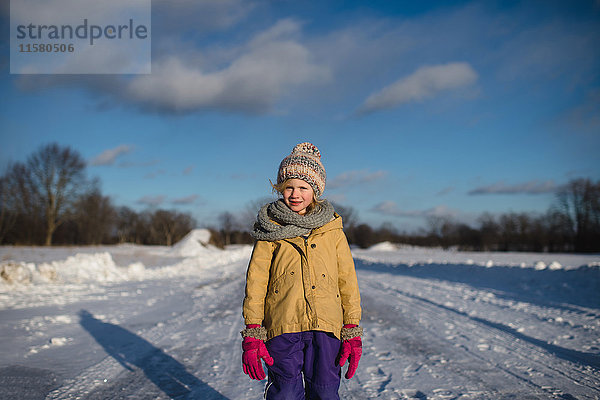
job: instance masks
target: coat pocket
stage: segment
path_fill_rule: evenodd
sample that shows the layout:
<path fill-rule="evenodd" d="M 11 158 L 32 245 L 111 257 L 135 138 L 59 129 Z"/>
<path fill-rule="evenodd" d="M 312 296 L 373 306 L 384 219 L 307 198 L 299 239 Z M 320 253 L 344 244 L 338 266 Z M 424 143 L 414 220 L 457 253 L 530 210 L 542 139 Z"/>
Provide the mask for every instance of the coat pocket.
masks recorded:
<path fill-rule="evenodd" d="M 303 303 L 303 298 L 298 291 L 301 290 L 301 282 L 298 281 L 298 274 L 294 271 L 289 271 L 275 279 L 269 285 L 265 301 L 265 322 L 267 329 L 272 326 L 287 323 L 296 323 L 303 318 L 303 307 L 299 307 L 299 303 Z"/>

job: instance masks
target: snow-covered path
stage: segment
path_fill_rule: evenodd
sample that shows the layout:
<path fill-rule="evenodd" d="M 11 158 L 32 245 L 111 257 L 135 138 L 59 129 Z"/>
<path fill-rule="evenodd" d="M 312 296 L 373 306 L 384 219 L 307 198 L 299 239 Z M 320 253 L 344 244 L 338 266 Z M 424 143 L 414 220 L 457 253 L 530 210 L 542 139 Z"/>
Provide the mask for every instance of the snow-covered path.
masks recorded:
<path fill-rule="evenodd" d="M 598 398 L 600 394 L 600 358 L 597 352 L 591 353 L 569 348 L 568 340 L 576 335 L 593 346 L 598 345 L 598 311 L 581 307 L 565 309 L 550 305 L 535 305 L 504 297 L 505 293 L 496 294 L 488 289 L 483 290 L 461 283 L 410 276 L 411 270 L 389 273 L 389 266 L 364 265 L 359 262 L 359 267 L 365 313 L 365 329 L 370 333 L 365 356 L 367 374 L 358 375 L 359 386 L 366 391 L 367 396 L 358 398 L 394 398 L 388 392 L 396 392 L 400 398 L 409 396 L 445 399 L 556 398 Z"/>
<path fill-rule="evenodd" d="M 513 263 L 491 253 L 479 255 L 495 261 L 492 268 L 466 254 L 438 252 L 421 261 L 402 251 L 355 250 L 364 314 L 364 354 L 355 379 L 342 381 L 340 393 L 342 399 L 600 399 L 600 271 L 597 265 L 598 257 L 589 256 L 583 261 L 565 256 L 559 260 L 563 268 L 536 270 L 533 266 L 543 256 L 512 253 Z M 174 260 L 166 250 L 152 249 L 143 256 L 147 266 L 152 258 L 156 268 L 145 271 L 149 279 L 117 279 L 102 283 L 93 282 L 0 286 L 0 382 L 0 398 L 95 399 L 261 399 L 264 382 L 252 381 L 242 373 L 239 332 L 242 328 L 241 305 L 248 250 L 234 249 L 219 262 L 209 262 L 217 253 Z M 113 249 L 113 258 L 127 264 L 124 249 Z M 161 257 L 173 265 L 161 268 Z M 137 258 L 144 249 L 137 247 Z M 186 273 L 173 273 L 179 268 Z"/>

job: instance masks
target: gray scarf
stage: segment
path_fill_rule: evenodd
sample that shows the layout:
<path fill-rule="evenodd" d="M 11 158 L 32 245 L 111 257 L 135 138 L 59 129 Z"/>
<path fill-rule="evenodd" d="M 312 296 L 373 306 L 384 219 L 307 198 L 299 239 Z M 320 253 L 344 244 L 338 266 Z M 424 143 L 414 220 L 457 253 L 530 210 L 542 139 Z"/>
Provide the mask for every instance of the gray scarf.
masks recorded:
<path fill-rule="evenodd" d="M 275 241 L 276 240 L 287 239 L 310 234 L 313 229 L 320 227 L 332 220 L 334 212 L 334 208 L 327 200 L 323 200 L 314 210 L 307 214 L 301 215 L 294 212 L 281 199 L 274 202 L 265 204 L 259 211 L 252 235 L 257 240 Z"/>

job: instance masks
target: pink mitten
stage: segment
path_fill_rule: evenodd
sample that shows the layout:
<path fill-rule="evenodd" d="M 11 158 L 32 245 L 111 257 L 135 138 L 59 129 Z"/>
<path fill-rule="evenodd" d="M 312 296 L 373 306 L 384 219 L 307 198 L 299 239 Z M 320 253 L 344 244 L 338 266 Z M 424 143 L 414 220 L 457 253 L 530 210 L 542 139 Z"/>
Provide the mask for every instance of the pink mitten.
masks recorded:
<path fill-rule="evenodd" d="M 243 352 L 242 359 L 244 373 L 248 374 L 252 379 L 261 380 L 265 379 L 266 376 L 260 360 L 263 359 L 268 366 L 273 365 L 273 358 L 270 356 L 262 339 L 264 328 L 257 325 L 248 325 L 246 330 L 242 331 L 243 340 L 242 345 Z"/>
<path fill-rule="evenodd" d="M 346 324 L 342 330 L 342 342 L 339 361 L 339 365 L 343 366 L 348 359 L 349 364 L 348 369 L 345 375 L 346 379 L 351 379 L 354 375 L 357 369 L 362 353 L 362 342 L 361 338 L 362 334 L 362 328 L 360 328 L 355 325 Z"/>

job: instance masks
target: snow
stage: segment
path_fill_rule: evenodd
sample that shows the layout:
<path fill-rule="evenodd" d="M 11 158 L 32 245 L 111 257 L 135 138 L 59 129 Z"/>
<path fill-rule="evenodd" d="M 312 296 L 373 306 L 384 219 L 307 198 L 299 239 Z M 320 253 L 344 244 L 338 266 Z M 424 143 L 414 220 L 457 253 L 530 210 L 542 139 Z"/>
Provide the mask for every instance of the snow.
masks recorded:
<path fill-rule="evenodd" d="M 179 255 L 186 257 L 202 256 L 215 248 L 209 245 L 210 233 L 207 229 L 194 229 L 180 241 L 173 246 L 173 253 Z"/>
<path fill-rule="evenodd" d="M 382 242 L 374 245 L 369 248 L 372 251 L 394 251 L 398 250 L 398 246 L 390 242 L 385 241 L 387 242 Z"/>
<path fill-rule="evenodd" d="M 207 231 L 195 230 L 173 247 L 131 245 L 84 247 L 0 247 L 0 398 L 94 399 L 117 398 L 161 399 L 261 399 L 265 382 L 252 381 L 242 373 L 239 331 L 243 328 L 241 314 L 245 271 L 251 252 L 251 246 L 231 246 L 222 251 L 208 244 Z M 600 399 L 600 255 L 471 252 L 449 251 L 381 243 L 368 249 L 353 249 L 361 292 L 365 333 L 363 355 L 355 378 L 341 381 L 341 399 Z"/>

